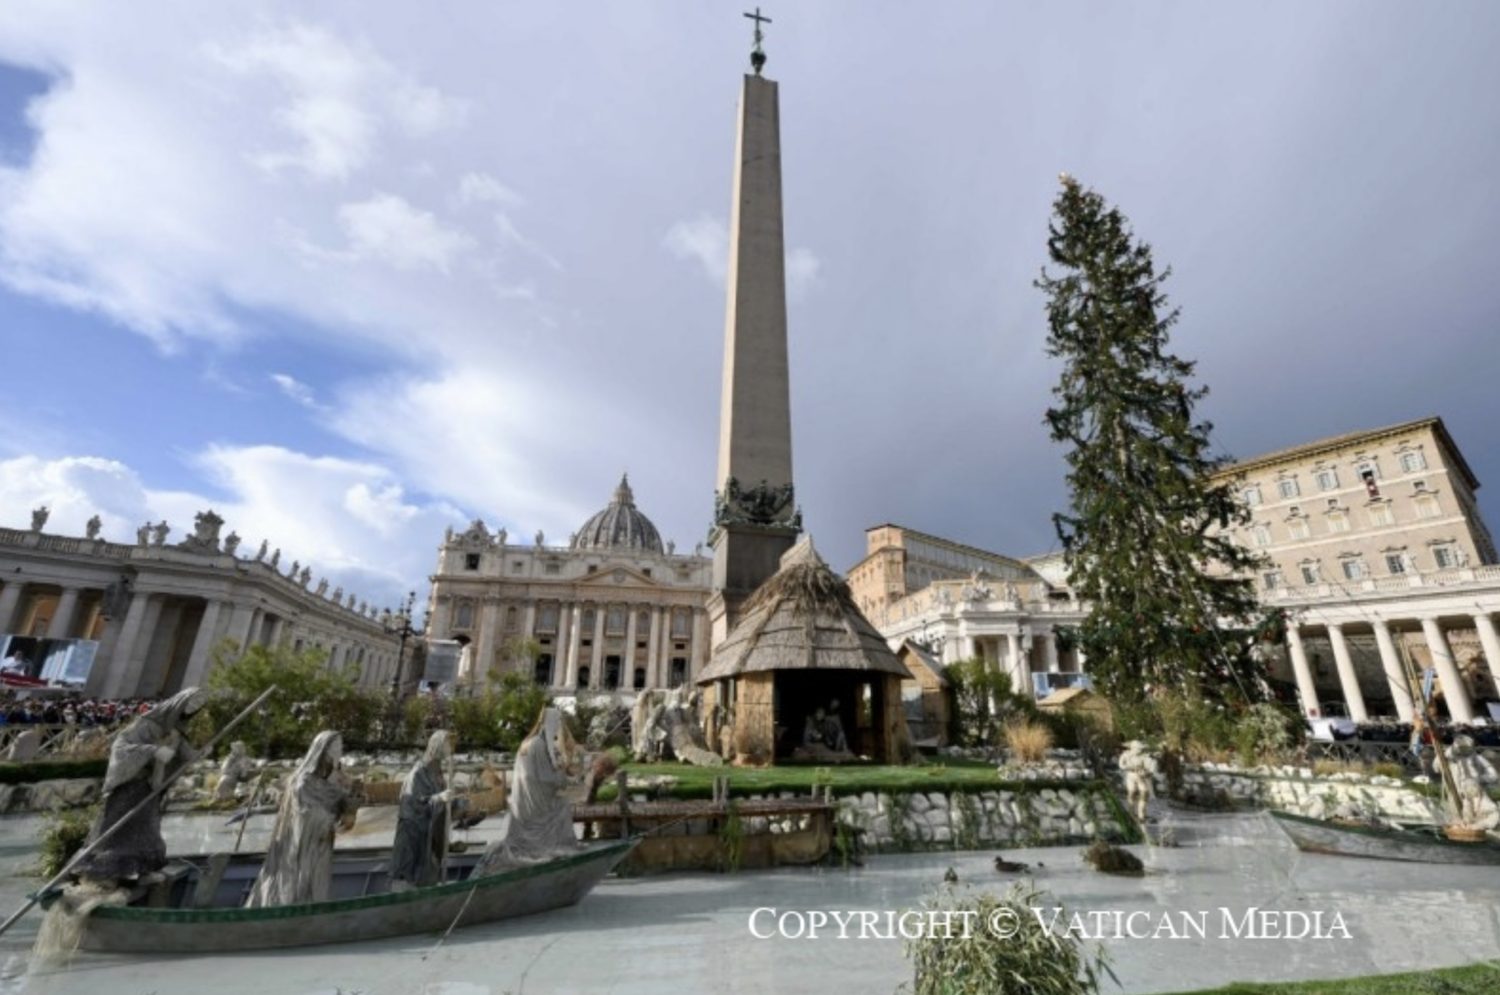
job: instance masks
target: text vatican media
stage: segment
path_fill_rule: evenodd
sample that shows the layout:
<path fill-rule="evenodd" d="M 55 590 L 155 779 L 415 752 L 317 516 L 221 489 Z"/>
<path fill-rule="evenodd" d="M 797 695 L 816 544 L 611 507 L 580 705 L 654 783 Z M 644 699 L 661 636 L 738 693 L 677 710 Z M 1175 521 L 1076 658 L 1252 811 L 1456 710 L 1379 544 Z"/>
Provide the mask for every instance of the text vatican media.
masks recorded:
<path fill-rule="evenodd" d="M 1189 940 L 1196 939 L 1296 941 L 1353 939 L 1341 912 L 1222 907 L 1206 910 L 1111 910 L 1069 911 L 1061 907 L 1034 908 L 1021 912 L 1004 906 L 981 916 L 977 910 L 787 910 L 760 906 L 749 915 L 748 928 L 754 938 L 802 940 L 835 939 L 914 940 L 928 938 L 967 938 L 982 929 L 1004 940 L 1017 935 L 1025 925 L 1021 916 L 1029 914 L 1041 928 L 1060 936 L 1084 940 Z"/>

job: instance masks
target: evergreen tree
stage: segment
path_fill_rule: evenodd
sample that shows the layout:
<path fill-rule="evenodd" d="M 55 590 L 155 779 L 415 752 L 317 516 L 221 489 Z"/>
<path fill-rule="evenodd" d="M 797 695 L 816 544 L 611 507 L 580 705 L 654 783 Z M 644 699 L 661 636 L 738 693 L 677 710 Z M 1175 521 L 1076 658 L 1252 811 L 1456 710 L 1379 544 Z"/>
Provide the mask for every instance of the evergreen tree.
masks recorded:
<path fill-rule="evenodd" d="M 1074 590 L 1091 608 L 1077 635 L 1091 674 L 1103 693 L 1128 702 L 1171 692 L 1216 702 L 1261 700 L 1269 692 L 1250 653 L 1254 640 L 1274 632 L 1277 619 L 1259 609 L 1250 577 L 1260 558 L 1232 542 L 1227 528 L 1248 523 L 1249 514 L 1226 483 L 1213 484 L 1209 476 L 1226 462 L 1210 455 L 1210 423 L 1193 419 L 1193 407 L 1208 391 L 1189 382 L 1195 365 L 1168 352 L 1170 330 L 1179 319 L 1162 288 L 1169 271 L 1156 272 L 1149 246 L 1135 240 L 1122 213 L 1065 174 L 1049 228 L 1048 250 L 1056 272 L 1044 268 L 1036 285 L 1048 295 L 1049 353 L 1064 363 L 1046 418 L 1054 441 L 1066 443 L 1071 511 L 1053 516 Z"/>

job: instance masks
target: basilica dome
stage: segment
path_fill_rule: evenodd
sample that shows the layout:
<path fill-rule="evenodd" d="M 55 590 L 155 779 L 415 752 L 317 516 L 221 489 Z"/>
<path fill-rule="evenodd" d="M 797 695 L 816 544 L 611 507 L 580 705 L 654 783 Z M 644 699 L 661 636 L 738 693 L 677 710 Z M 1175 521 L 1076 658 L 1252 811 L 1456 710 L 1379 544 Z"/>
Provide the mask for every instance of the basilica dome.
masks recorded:
<path fill-rule="evenodd" d="M 652 522 L 635 507 L 627 477 L 623 476 L 610 504 L 588 519 L 573 537 L 570 544 L 572 549 L 631 549 L 662 553 L 663 545 L 658 531 Z"/>

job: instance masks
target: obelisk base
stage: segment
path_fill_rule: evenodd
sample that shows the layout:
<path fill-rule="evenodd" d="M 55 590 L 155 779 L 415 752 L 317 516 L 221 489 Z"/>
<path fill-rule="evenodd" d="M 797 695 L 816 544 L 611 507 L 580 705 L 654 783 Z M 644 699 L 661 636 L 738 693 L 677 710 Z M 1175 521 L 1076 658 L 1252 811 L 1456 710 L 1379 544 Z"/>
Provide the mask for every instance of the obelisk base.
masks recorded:
<path fill-rule="evenodd" d="M 717 647 L 740 620 L 742 605 L 758 587 L 779 570 L 781 557 L 795 545 L 800 532 L 793 528 L 735 524 L 716 527 L 709 540 L 714 551 L 713 592 L 707 604 L 712 647 Z"/>

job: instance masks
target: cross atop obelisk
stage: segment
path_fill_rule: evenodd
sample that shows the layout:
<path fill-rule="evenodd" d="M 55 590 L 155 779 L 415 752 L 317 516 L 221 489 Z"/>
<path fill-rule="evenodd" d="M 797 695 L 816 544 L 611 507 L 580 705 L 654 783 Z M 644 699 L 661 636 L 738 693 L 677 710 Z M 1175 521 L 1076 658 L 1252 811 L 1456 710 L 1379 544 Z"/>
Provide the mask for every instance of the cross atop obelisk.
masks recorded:
<path fill-rule="evenodd" d="M 758 6 L 753 13 L 744 13 L 743 16 L 750 19 L 754 22 L 753 47 L 750 59 L 754 71 L 757 76 L 761 74 L 767 58 L 762 48 L 762 44 L 764 36 L 761 27 L 762 23 L 772 23 L 771 18 L 762 16 Z"/>
<path fill-rule="evenodd" d="M 760 75 L 763 53 L 753 75 L 744 75 L 740 102 L 730 227 L 720 431 L 714 525 L 710 539 L 714 552 L 714 590 L 708 605 L 713 643 L 720 642 L 738 620 L 742 601 L 779 569 L 780 558 L 795 542 L 802 526 L 793 491 L 778 96 L 777 83 Z M 761 14 L 753 14 L 759 53 Z"/>

